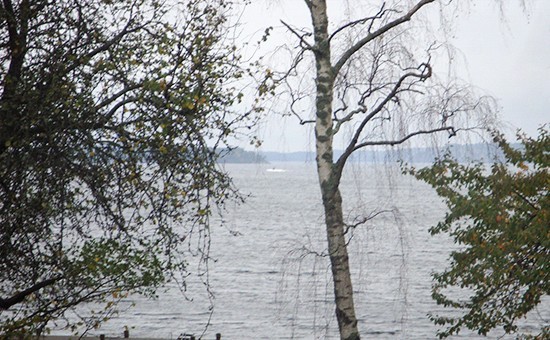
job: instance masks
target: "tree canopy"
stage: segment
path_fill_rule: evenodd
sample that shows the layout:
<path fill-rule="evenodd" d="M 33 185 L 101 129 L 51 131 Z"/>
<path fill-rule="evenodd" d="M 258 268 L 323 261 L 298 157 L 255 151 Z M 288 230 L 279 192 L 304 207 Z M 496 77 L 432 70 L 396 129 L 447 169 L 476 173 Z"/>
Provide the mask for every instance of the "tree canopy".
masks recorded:
<path fill-rule="evenodd" d="M 83 302 L 103 302 L 107 313 L 119 298 L 130 292 L 153 294 L 156 288 L 170 278 L 182 280 L 186 269 L 185 257 L 192 243 L 202 248 L 208 245 L 208 220 L 212 208 L 237 195 L 226 174 L 216 166 L 216 147 L 224 145 L 229 135 L 253 123 L 254 109 L 236 114 L 231 108 L 244 96 L 236 87 L 244 71 L 238 67 L 239 57 L 225 36 L 230 3 L 224 0 L 184 1 L 129 0 L 123 1 L 89 0 L 53 1 L 4 0 L 0 5 L 0 321 L 0 334 L 41 330 L 52 320 L 62 320 L 73 307 Z M 99 313 L 81 320 L 86 328 L 96 326 L 105 314 Z M 74 319 L 66 318 L 68 326 L 75 326 Z"/>
<path fill-rule="evenodd" d="M 506 333 L 524 333 L 517 323 L 539 305 L 550 293 L 550 153 L 550 138 L 547 127 L 543 125 L 540 129 L 540 135 L 535 139 L 519 135 L 522 144 L 520 148 L 514 148 L 499 133 L 494 136 L 504 155 L 504 161 L 493 164 L 489 170 L 485 164 L 460 164 L 449 156 L 439 159 L 433 166 L 411 172 L 419 179 L 433 186 L 444 200 L 449 210 L 444 220 L 430 230 L 432 234 L 448 234 L 459 247 L 451 253 L 449 269 L 434 275 L 433 298 L 438 304 L 460 311 L 460 315 L 449 316 L 433 315 L 432 319 L 436 324 L 448 327 L 438 333 L 441 338 L 456 334 L 464 327 L 485 336 L 493 329 L 501 328 Z M 540 339 L 550 336 L 549 324 L 542 324 L 537 335 Z"/>

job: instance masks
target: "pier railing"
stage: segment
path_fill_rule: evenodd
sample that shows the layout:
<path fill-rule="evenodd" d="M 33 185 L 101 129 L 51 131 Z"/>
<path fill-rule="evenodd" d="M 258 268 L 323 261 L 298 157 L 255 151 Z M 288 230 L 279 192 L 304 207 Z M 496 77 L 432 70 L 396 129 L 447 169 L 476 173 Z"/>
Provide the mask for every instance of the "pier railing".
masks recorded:
<path fill-rule="evenodd" d="M 70 336 L 48 335 L 38 336 L 32 339 L 43 340 L 119 340 L 123 339 L 136 340 L 210 340 L 207 338 L 199 338 L 192 334 L 183 333 L 176 338 L 151 338 L 153 337 L 141 338 L 131 337 L 129 331 L 125 330 L 122 337 L 118 336 L 107 336 L 103 334 L 96 336 Z M 215 338 L 217 340 L 222 340 L 221 333 L 216 333 Z M 29 339 L 27 338 L 20 338 L 23 339 Z"/>

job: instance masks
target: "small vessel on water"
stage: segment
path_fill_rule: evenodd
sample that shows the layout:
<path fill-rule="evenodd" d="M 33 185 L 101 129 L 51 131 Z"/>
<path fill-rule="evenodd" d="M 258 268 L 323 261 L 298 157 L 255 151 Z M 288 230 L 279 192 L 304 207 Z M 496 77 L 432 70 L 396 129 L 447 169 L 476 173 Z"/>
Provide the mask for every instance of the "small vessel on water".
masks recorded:
<path fill-rule="evenodd" d="M 282 173 L 287 171 L 286 169 L 276 168 L 270 168 L 265 170 L 268 172 L 275 172 Z"/>

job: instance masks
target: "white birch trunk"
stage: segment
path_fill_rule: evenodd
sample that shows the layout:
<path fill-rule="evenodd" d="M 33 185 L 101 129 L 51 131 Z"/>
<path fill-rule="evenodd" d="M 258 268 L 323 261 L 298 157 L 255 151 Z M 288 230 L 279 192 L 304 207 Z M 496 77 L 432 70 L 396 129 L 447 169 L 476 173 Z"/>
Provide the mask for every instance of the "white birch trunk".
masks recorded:
<path fill-rule="evenodd" d="M 316 123 L 315 127 L 316 147 L 316 159 L 324 209 L 328 246 L 332 272 L 333 277 L 336 313 L 341 339 L 359 339 L 359 335 L 354 307 L 353 294 L 348 255 L 344 231 L 344 226 L 342 210 L 342 201 L 339 189 L 340 171 L 337 171 L 333 160 L 333 132 L 332 109 L 334 76 L 331 61 L 331 53 L 328 32 L 328 20 L 326 4 L 325 0 L 306 1 L 310 9 L 314 30 L 315 45 L 314 50 L 316 62 Z"/>

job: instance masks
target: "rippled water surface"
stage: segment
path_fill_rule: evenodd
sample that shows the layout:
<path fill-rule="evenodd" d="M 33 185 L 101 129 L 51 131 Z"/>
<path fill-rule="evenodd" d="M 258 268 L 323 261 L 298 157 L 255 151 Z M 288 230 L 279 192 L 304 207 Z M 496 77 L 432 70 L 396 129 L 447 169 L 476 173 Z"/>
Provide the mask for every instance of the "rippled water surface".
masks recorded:
<path fill-rule="evenodd" d="M 265 165 L 226 165 L 240 190 L 251 195 L 245 205 L 230 205 L 223 216 L 224 226 L 220 227 L 217 219 L 213 220 L 211 255 L 216 260 L 210 262 L 209 278 L 214 295 L 212 315 L 205 287 L 197 277 L 190 277 L 186 299 L 173 287 L 159 293 L 158 301 L 133 296 L 127 303 L 135 302 L 135 307 L 108 322 L 96 334 L 120 335 L 125 325 L 129 327 L 133 336 L 175 338 L 184 332 L 201 336 L 210 317 L 210 324 L 204 335 L 204 339 L 215 339 L 215 333 L 221 333 L 223 339 L 337 339 L 337 325 L 333 315 L 332 290 L 328 260 L 324 255 L 325 241 L 320 197 L 314 163 L 281 163 Z M 430 298 L 431 272 L 443 269 L 453 245 L 447 238 L 429 236 L 428 229 L 444 216 L 443 203 L 428 186 L 401 175 L 397 167 L 350 164 L 342 184 L 345 212 L 351 223 L 355 217 L 382 213 L 354 231 L 350 246 L 357 316 L 363 339 L 434 339 L 437 328 L 431 324 L 426 315 L 440 311 Z M 547 300 L 527 325 L 532 327 L 548 321 L 550 307 Z M 473 334 L 464 334 L 461 338 L 474 338 Z"/>

